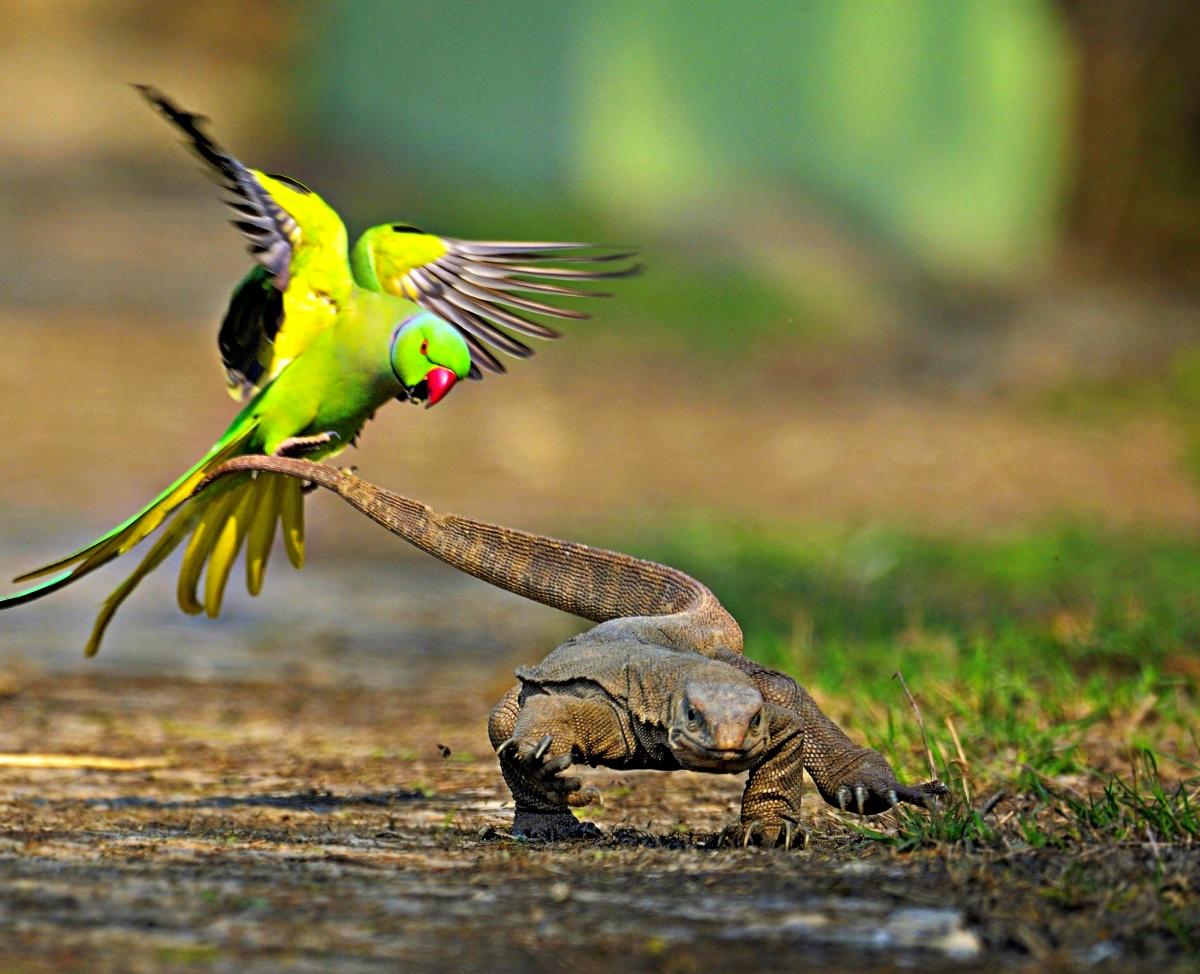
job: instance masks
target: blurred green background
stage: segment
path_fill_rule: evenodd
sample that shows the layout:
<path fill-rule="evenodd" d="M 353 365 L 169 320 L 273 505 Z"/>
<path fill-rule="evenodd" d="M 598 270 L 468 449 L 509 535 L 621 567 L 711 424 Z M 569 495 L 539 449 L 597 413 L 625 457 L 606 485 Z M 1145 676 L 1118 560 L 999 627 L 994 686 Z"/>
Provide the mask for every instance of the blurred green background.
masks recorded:
<path fill-rule="evenodd" d="M 0 42 L 0 403 L 8 454 L 0 484 L 0 556 L 11 573 L 79 544 L 134 509 L 211 442 L 235 408 L 224 395 L 213 336 L 225 299 L 248 261 L 198 168 L 125 82 L 151 82 L 212 119 L 212 133 L 247 163 L 301 178 L 343 211 L 353 230 L 391 219 L 462 237 L 587 239 L 638 246 L 648 270 L 563 339 L 501 377 L 461 389 L 434 413 L 384 409 L 352 459 L 365 475 L 441 507 L 669 557 L 712 582 L 741 614 L 757 651 L 839 685 L 858 659 L 895 645 L 915 672 L 971 682 L 982 638 L 987 665 L 1035 673 L 1048 645 L 1076 676 L 1125 678 L 1132 697 L 1148 686 L 1194 687 L 1199 610 L 1190 583 L 1196 547 L 1200 308 L 1200 11 L 1190 2 L 920 0 L 709 3 L 317 3 L 8 2 Z M 289 640 L 322 647 L 333 673 L 358 651 L 374 661 L 394 650 L 399 616 L 490 631 L 530 610 L 468 590 L 434 611 L 416 576 L 451 585 L 441 567 L 416 560 L 327 500 L 313 499 L 311 567 L 297 580 L 277 566 L 260 603 L 234 596 L 220 624 L 177 617 L 165 572 L 120 617 L 100 665 L 182 666 L 159 651 L 164 639 L 202 651 L 209 666 L 239 645 L 302 658 Z M 5 658 L 73 661 L 107 576 L 0 619 Z M 358 571 L 394 587 L 396 604 L 356 613 Z"/>

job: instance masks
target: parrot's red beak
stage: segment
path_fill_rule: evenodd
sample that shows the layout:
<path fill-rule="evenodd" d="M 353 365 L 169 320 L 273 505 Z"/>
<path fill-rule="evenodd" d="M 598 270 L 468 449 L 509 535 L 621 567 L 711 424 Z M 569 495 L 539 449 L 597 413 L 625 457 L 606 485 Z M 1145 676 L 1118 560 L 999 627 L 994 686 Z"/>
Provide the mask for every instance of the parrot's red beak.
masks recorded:
<path fill-rule="evenodd" d="M 444 398 L 457 381 L 457 377 L 453 371 L 443 367 L 435 367 L 426 374 L 425 379 L 428 391 L 426 402 L 426 408 L 432 407 Z"/>

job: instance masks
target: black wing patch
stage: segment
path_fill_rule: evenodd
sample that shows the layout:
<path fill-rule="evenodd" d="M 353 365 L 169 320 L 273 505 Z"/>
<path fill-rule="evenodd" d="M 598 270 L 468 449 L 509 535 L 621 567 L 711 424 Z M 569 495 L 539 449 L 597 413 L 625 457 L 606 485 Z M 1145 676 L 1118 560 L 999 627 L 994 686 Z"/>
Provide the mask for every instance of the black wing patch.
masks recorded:
<path fill-rule="evenodd" d="M 283 318 L 283 294 L 273 283 L 269 271 L 261 266 L 255 268 L 243 279 L 234 292 L 219 330 L 218 343 L 221 356 L 231 386 L 240 388 L 245 392 L 258 385 L 265 369 L 258 356 L 263 342 L 272 342 L 280 329 Z"/>
<path fill-rule="evenodd" d="M 249 251 L 256 261 L 270 272 L 278 290 L 286 290 L 289 280 L 289 268 L 293 245 L 298 242 L 299 230 L 295 221 L 260 185 L 249 169 L 218 146 L 199 126 L 207 118 L 182 110 L 154 87 L 143 85 L 133 85 L 167 120 L 187 135 L 189 148 L 211 168 L 219 184 L 235 197 L 224 201 L 239 215 L 232 223 L 248 241 Z M 307 194 L 309 190 L 290 178 L 272 176 Z"/>

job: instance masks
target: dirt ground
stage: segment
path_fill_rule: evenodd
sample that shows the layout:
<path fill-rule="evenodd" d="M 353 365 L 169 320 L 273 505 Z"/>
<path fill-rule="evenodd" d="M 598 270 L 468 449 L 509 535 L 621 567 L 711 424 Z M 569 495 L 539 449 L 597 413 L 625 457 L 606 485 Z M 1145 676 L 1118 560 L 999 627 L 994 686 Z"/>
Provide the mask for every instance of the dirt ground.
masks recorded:
<path fill-rule="evenodd" d="M 126 758 L 131 769 L 0 767 L 0 969 L 7 971 L 278 970 L 446 970 L 477 964 L 496 971 L 629 969 L 682 972 L 737 969 L 788 970 L 818 962 L 833 970 L 951 970 L 1046 965 L 1054 969 L 1172 969 L 1169 937 L 1126 918 L 1123 931 L 1106 930 L 1104 908 L 1056 901 L 1055 891 L 1066 870 L 1094 871 L 1097 883 L 1148 866 L 1152 859 L 1133 850 L 1094 850 L 1074 858 L 1028 852 L 987 863 L 933 853 L 897 856 L 857 839 L 815 796 L 808 803 L 811 847 L 798 851 L 716 848 L 716 832 L 735 818 L 741 782 L 736 778 L 682 774 L 586 772 L 604 793 L 604 805 L 588 814 L 607 829 L 604 841 L 541 846 L 507 836 L 510 809 L 480 718 L 500 688 L 466 668 L 444 672 L 429 691 L 287 681 L 247 682 L 126 675 L 9 676 L 0 699 L 0 730 L 7 751 Z"/>

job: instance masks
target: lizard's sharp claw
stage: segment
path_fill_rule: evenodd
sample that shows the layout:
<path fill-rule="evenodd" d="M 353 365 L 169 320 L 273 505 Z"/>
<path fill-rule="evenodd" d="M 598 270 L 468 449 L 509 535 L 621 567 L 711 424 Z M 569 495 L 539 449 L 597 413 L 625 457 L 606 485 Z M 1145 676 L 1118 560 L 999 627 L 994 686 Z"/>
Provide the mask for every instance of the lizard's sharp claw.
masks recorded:
<path fill-rule="evenodd" d="M 866 787 L 862 785 L 857 785 L 854 790 L 854 796 L 857 809 L 859 815 L 864 814 L 864 810 L 867 797 L 867 791 Z"/>
<path fill-rule="evenodd" d="M 515 748 L 517 742 L 516 741 L 515 737 L 510 737 L 505 740 L 495 749 L 498 756 L 504 756 L 506 753 Z"/>
<path fill-rule="evenodd" d="M 536 761 L 540 761 L 544 758 L 552 743 L 552 735 L 545 735 L 539 742 L 533 751 L 531 757 Z"/>
<path fill-rule="evenodd" d="M 544 763 L 544 769 L 547 774 L 553 775 L 565 770 L 571 766 L 572 762 L 572 756 L 570 752 L 565 752 L 545 762 Z M 539 749 L 541 748 L 541 744 L 539 744 Z"/>
<path fill-rule="evenodd" d="M 851 797 L 851 793 L 849 788 L 843 785 L 838 788 L 835 797 L 837 805 L 842 812 L 846 811 Z"/>
<path fill-rule="evenodd" d="M 899 804 L 899 799 L 895 789 L 888 789 L 886 793 L 886 797 L 889 804 L 892 809 L 896 809 Z"/>

